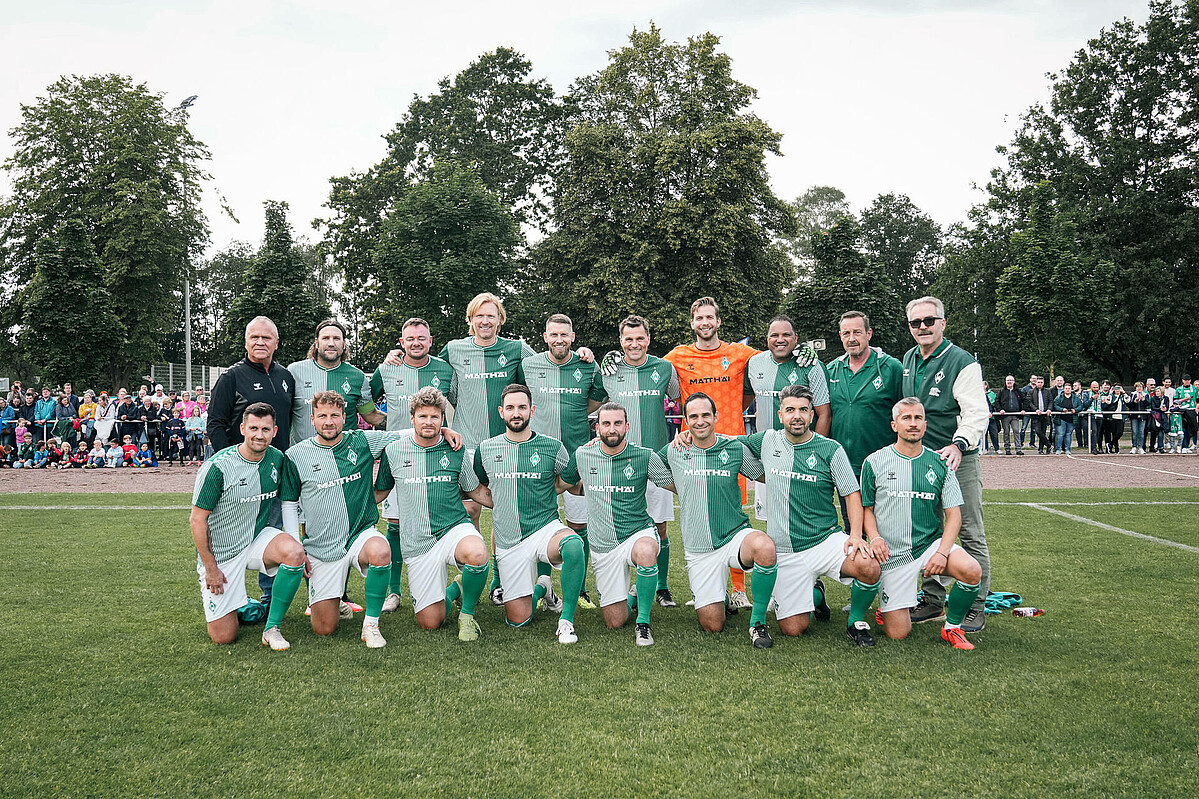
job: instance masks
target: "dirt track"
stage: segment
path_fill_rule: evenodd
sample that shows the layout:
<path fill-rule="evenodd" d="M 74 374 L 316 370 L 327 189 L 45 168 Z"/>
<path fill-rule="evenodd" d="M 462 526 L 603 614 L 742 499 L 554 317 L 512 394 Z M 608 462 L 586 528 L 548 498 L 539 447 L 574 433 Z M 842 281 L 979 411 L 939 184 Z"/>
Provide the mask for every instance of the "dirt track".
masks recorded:
<path fill-rule="evenodd" d="M 1071 459 L 1061 456 L 1026 455 L 1022 456 L 983 456 L 984 488 L 1090 488 L 1123 487 L 1199 487 L 1199 455 L 1147 455 L 1083 456 Z M 162 467 L 154 470 L 117 469 L 92 470 L 32 471 L 4 469 L 0 473 L 0 493 L 63 492 L 192 492 L 197 467 Z"/>

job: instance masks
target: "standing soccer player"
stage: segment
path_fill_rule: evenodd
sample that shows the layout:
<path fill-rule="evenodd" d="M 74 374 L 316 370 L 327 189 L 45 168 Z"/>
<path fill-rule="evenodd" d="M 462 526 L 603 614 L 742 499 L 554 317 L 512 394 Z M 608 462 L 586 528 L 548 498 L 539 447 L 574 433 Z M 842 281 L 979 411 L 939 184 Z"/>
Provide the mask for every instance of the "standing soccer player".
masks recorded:
<path fill-rule="evenodd" d="M 462 641 L 476 641 L 482 632 L 473 615 L 487 581 L 488 561 L 486 543 L 467 514 L 459 495 L 459 488 L 481 504 L 491 505 L 490 491 L 479 483 L 465 449 L 456 449 L 443 440 L 448 433 L 444 427 L 448 401 L 435 387 L 419 389 L 409 401 L 413 435 L 386 446 L 375 483 L 375 497 L 380 501 L 396 488 L 402 553 L 409 572 L 409 584 L 417 623 L 423 630 L 437 629 L 443 624 L 453 601 L 461 601 L 458 638 Z M 456 581 L 447 588 L 447 565 L 461 569 L 461 582 Z"/>
<path fill-rule="evenodd" d="M 597 367 L 593 360 L 584 360 L 571 350 L 575 337 L 572 320 L 564 314 L 554 314 L 548 318 L 543 336 L 548 348 L 546 352 L 525 358 L 522 363 L 523 375 L 537 410 L 530 425 L 537 433 L 559 439 L 570 454 L 591 439 L 591 430 L 588 415 L 599 407 L 604 393 L 594 384 Z M 590 555 L 587 533 L 587 511 L 585 498 L 568 492 L 563 495 L 564 515 L 567 526 L 579 534 L 583 542 L 586 568 Z M 594 608 L 584 587 L 580 592 L 579 605 L 586 608 Z"/>
<path fill-rule="evenodd" d="M 345 327 L 337 320 L 328 319 L 318 323 L 314 340 L 310 346 L 307 359 L 290 364 L 287 368 L 293 377 L 295 392 L 291 413 L 290 444 L 294 445 L 317 434 L 313 427 L 311 409 L 313 397 L 320 392 L 335 391 L 345 399 L 347 411 L 354 410 L 354 418 L 348 419 L 352 428 L 357 428 L 357 414 L 361 413 L 370 424 L 380 427 L 385 421 L 384 415 L 375 408 L 366 374 L 346 361 L 347 348 Z"/>
<path fill-rule="evenodd" d="M 311 422 L 317 435 L 288 448 L 280 490 L 285 531 L 298 537 L 300 530 L 299 509 L 305 516 L 305 546 L 311 565 L 309 581 L 309 601 L 313 631 L 322 636 L 335 632 L 340 615 L 339 607 L 351 566 L 365 578 L 365 611 L 361 639 L 372 649 L 387 645 L 379 630 L 379 618 L 390 580 L 390 550 L 384 537 L 377 532 L 378 512 L 371 488 L 374 461 L 386 445 L 400 434 L 380 431 L 344 430 L 346 400 L 336 391 L 321 391 L 311 399 Z"/>
<path fill-rule="evenodd" d="M 680 497 L 683 543 L 689 580 L 701 626 L 710 633 L 723 630 L 727 602 L 725 568 L 753 569 L 754 597 L 750 622 L 750 639 L 755 648 L 769 648 L 773 643 L 765 619 L 776 579 L 776 547 L 768 535 L 752 528 L 742 508 L 739 473 L 752 480 L 763 479 L 763 465 L 742 442 L 715 433 L 720 421 L 715 403 L 705 392 L 694 392 L 682 405 L 691 443 L 665 447 L 657 453 L 670 472 L 670 478 L 660 485 L 674 489 Z"/>
<path fill-rule="evenodd" d="M 654 522 L 647 510 L 646 494 L 650 478 L 669 481 L 668 471 L 656 452 L 629 441 L 630 425 L 627 410 L 619 403 L 607 402 L 598 409 L 596 428 L 599 444 L 591 443 L 577 449 L 573 460 L 561 476 L 576 494 L 581 487 L 586 498 L 597 591 L 605 623 L 609 629 L 621 628 L 628 620 L 631 610 L 636 609 L 635 642 L 638 646 L 652 645 L 654 641 L 649 622 L 653 601 L 649 599 L 658 584 L 659 542 Z M 636 595 L 629 592 L 629 567 L 636 567 Z"/>
<path fill-rule="evenodd" d="M 286 650 L 290 646 L 281 633 L 280 624 L 300 584 L 306 565 L 305 551 L 297 539 L 267 524 L 277 493 L 285 455 L 269 445 L 277 431 L 274 408 L 266 403 L 253 403 L 243 411 L 240 426 L 241 444 L 223 449 L 203 464 L 196 478 L 190 524 L 197 552 L 197 569 L 209 636 L 217 644 L 230 644 L 236 639 L 239 625 L 237 611 L 248 602 L 243 575 L 249 569 L 277 577 L 261 642 L 275 650 Z"/>
<path fill-rule="evenodd" d="M 626 419 L 624 429 L 629 441 L 655 452 L 667 444 L 669 437 L 664 405 L 666 397 L 677 398 L 680 391 L 678 373 L 669 361 L 649 355 L 650 335 L 647 319 L 637 315 L 629 315 L 621 321 L 618 328 L 621 352 L 607 375 L 597 371 L 596 385 L 606 398 L 625 409 Z M 667 583 L 669 564 L 669 542 L 666 531 L 667 523 L 674 520 L 674 502 L 672 493 L 655 485 L 649 485 L 645 494 L 649 514 L 656 526 L 658 541 L 656 601 L 664 607 L 676 607 Z M 592 505 L 588 500 L 589 519 Z M 644 587 L 639 580 L 638 592 Z M 644 601 L 649 601 L 647 596 L 641 595 Z"/>
<path fill-rule="evenodd" d="M 812 431 L 812 392 L 805 386 L 788 386 L 779 393 L 779 416 L 784 428 L 756 433 L 742 439 L 753 454 L 763 462 L 772 511 L 766 529 L 778 551 L 778 577 L 774 588 L 780 632 L 795 637 L 809 628 L 809 613 L 815 610 L 823 621 L 831 615 L 823 596 L 822 574 L 852 587 L 847 634 L 859 646 L 875 645 L 864 617 L 878 591 L 879 565 L 866 551 L 862 536 L 862 510 L 860 490 L 842 446 Z M 832 498 L 834 488 L 847 501 L 850 532 L 846 534 L 838 522 L 837 507 Z"/>
<path fill-rule="evenodd" d="M 537 604 L 544 597 L 547 610 L 561 614 L 556 633 L 561 644 L 577 642 L 574 626 L 574 614 L 585 575 L 584 549 L 581 537 L 559 520 L 557 494 L 569 486 L 558 477 L 566 468 L 570 457 L 560 440 L 534 432 L 530 425 L 535 413 L 531 392 L 525 386 L 513 384 L 503 390 L 500 411 L 507 428 L 505 434 L 482 441 L 475 452 L 473 468 L 480 482 L 491 490 L 493 501 L 493 537 L 496 543 L 496 558 L 505 590 L 504 607 L 509 625 L 523 627 L 530 623 Z M 550 569 L 553 565 L 562 568 L 563 598 L 553 592 Z"/>
<path fill-rule="evenodd" d="M 402 358 L 398 364 L 381 363 L 370 378 L 371 397 L 376 403 L 385 398 L 387 405 L 386 430 L 397 431 L 412 428 L 410 401 L 417 391 L 426 387 L 434 387 L 447 396 L 450 406 L 456 402 L 456 385 L 453 367 L 441 359 L 431 355 L 433 341 L 428 323 L 423 319 L 413 317 L 402 324 Z M 395 489 L 382 502 L 382 514 L 386 522 L 386 536 L 392 551 L 392 570 L 388 596 L 384 603 L 383 612 L 390 613 L 399 607 L 403 559 L 399 535 L 399 514 Z"/>
<path fill-rule="evenodd" d="M 935 297 L 927 296 L 910 301 L 906 307 L 909 329 L 917 344 L 906 353 L 903 362 L 903 395 L 917 397 L 923 404 L 926 422 L 925 442 L 943 457 L 950 469 L 955 471 L 963 496 L 962 523 L 959 535 L 962 547 L 981 565 L 982 575 L 978 598 L 962 623 L 964 632 L 977 632 L 985 627 L 983 600 L 987 595 L 990 579 L 989 549 L 986 542 L 982 506 L 982 478 L 978 444 L 989 422 L 990 411 L 983 393 L 981 368 L 973 356 L 947 339 L 944 334 L 946 323 L 943 303 Z M 925 578 L 923 599 L 912 611 L 912 621 L 918 624 L 944 616 L 945 589 L 936 579 Z"/>
<path fill-rule="evenodd" d="M 962 496 L 956 476 L 939 453 L 922 446 L 926 425 L 923 406 L 917 398 L 907 397 L 894 404 L 892 423 L 898 436 L 896 443 L 869 455 L 862 467 L 862 499 L 864 507 L 864 530 L 869 539 L 870 553 L 881 563 L 880 607 L 884 632 L 890 639 L 903 639 L 909 634 L 912 624 L 909 609 L 915 606 L 919 574 L 945 585 L 951 579 L 956 581 L 948 596 L 946 618 L 941 637 L 956 649 L 971 650 L 975 646 L 964 637 L 961 624 L 979 592 L 982 573 L 979 563 L 954 542 L 961 525 Z"/>

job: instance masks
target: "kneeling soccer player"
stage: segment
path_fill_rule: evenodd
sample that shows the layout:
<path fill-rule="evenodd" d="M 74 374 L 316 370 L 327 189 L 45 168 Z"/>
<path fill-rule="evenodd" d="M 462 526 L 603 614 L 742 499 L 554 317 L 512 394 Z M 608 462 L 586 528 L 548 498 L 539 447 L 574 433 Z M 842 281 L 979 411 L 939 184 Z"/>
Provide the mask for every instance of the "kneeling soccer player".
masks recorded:
<path fill-rule="evenodd" d="M 482 441 L 474 455 L 474 470 L 479 481 L 490 488 L 495 504 L 493 515 L 493 539 L 496 543 L 496 561 L 504 589 L 504 608 L 509 625 L 522 628 L 532 621 L 534 610 L 543 597 L 547 611 L 560 614 L 556 635 L 560 643 L 569 644 L 578 641 L 573 622 L 585 576 L 584 546 L 582 536 L 562 523 L 558 515 L 557 494 L 568 486 L 559 476 L 570 463 L 566 448 L 557 438 L 536 433 L 530 425 L 535 411 L 530 390 L 522 384 L 510 384 L 501 393 L 499 410 L 506 427 L 505 433 Z M 553 591 L 551 574 L 554 566 L 562 568 L 563 597 L 558 597 Z"/>
<path fill-rule="evenodd" d="M 286 650 L 290 646 L 281 633 L 280 624 L 300 584 L 307 563 L 304 549 L 298 539 L 267 525 L 272 503 L 276 496 L 285 455 L 270 445 L 277 430 L 274 407 L 266 403 L 253 403 L 245 409 L 240 426 L 243 442 L 221 451 L 204 463 L 196 478 L 190 522 L 197 553 L 197 568 L 209 635 L 216 644 L 230 644 L 237 638 L 239 622 L 237 611 L 248 602 L 243 572 L 251 570 L 277 576 L 261 642 L 275 650 Z"/>
<path fill-rule="evenodd" d="M 636 608 L 635 643 L 640 647 L 654 644 L 649 618 L 658 586 L 659 539 L 654 522 L 647 509 L 646 488 L 652 471 L 659 479 L 668 479 L 668 473 L 657 452 L 627 441 L 629 423 L 626 409 L 618 403 L 608 402 L 598 408 L 596 430 L 598 441 L 577 448 L 573 459 L 561 476 L 574 493 L 584 490 L 587 502 L 593 568 L 604 622 L 610 630 L 626 625 L 632 609 Z M 629 567 L 636 567 L 636 595 L 629 592 Z"/>
<path fill-rule="evenodd" d="M 375 460 L 386 445 L 407 433 L 343 429 L 346 420 L 344 396 L 335 391 L 321 391 L 312 396 L 311 419 L 317 434 L 290 447 L 285 457 L 280 488 L 285 531 L 299 536 L 299 509 L 305 516 L 305 548 L 310 561 L 309 596 L 312 628 L 319 635 L 331 635 L 339 625 L 341 600 L 351 566 L 365 578 L 365 609 L 361 640 L 372 649 L 387 645 L 379 630 L 379 618 L 389 585 L 392 553 L 385 537 L 376 530 L 379 514 L 370 484 Z"/>
<path fill-rule="evenodd" d="M 867 552 L 862 537 L 862 510 L 860 489 L 842 445 L 811 430 L 814 413 L 810 388 L 793 384 L 780 392 L 778 415 L 783 429 L 766 431 L 740 438 L 764 466 L 770 511 L 767 530 L 778 551 L 778 575 L 775 585 L 776 615 L 781 633 L 796 637 L 808 629 L 811 612 L 823 609 L 822 618 L 828 617 L 820 574 L 852 586 L 847 635 L 858 646 L 875 645 L 864 617 L 878 591 L 879 563 Z M 850 530 L 847 535 L 838 523 L 837 505 L 833 498 L 834 487 L 846 502 Z"/>
<path fill-rule="evenodd" d="M 473 614 L 487 581 L 489 559 L 486 544 L 464 508 L 459 488 L 471 499 L 490 508 L 492 501 L 488 487 L 480 485 L 464 449 L 453 449 L 444 437 L 450 433 L 444 427 L 448 401 L 437 388 L 427 387 L 418 390 L 409 400 L 413 436 L 393 442 L 384 449 L 375 485 L 376 500 L 383 501 L 394 488 L 403 561 L 408 570 L 409 587 L 418 626 L 429 631 L 441 627 L 453 602 L 461 600 L 458 638 L 462 641 L 476 641 L 482 632 Z M 447 588 L 447 566 L 456 566 L 463 574 Z"/>
<path fill-rule="evenodd" d="M 750 622 L 750 640 L 755 648 L 768 648 L 774 644 L 765 620 L 777 576 L 775 544 L 768 535 L 752 527 L 742 507 L 739 473 L 751 480 L 762 480 L 764 473 L 761 461 L 754 457 L 746 445 L 730 437 L 715 434 L 718 418 L 715 402 L 704 392 L 694 392 L 685 400 L 683 408 L 690 444 L 682 434 L 678 445 L 668 445 L 657 453 L 670 472 L 670 479 L 657 481 L 660 486 L 678 492 L 682 514 L 681 527 L 688 575 L 700 624 L 706 632 L 722 631 L 728 603 L 725 574 L 730 567 L 744 571 L 752 568 L 753 601 Z"/>
<path fill-rule="evenodd" d="M 870 454 L 862 465 L 862 500 L 865 507 L 864 527 L 872 554 L 881 564 L 880 608 L 884 633 L 892 639 L 905 639 L 912 627 L 909 609 L 916 606 L 918 575 L 937 578 L 944 585 L 956 580 L 948 596 L 942 638 L 958 650 L 974 649 L 959 627 L 980 591 L 981 565 L 954 541 L 961 527 L 963 497 L 955 474 L 936 452 L 922 446 L 926 425 L 923 405 L 916 397 L 907 397 L 894 404 L 892 426 L 898 435 L 897 443 Z"/>

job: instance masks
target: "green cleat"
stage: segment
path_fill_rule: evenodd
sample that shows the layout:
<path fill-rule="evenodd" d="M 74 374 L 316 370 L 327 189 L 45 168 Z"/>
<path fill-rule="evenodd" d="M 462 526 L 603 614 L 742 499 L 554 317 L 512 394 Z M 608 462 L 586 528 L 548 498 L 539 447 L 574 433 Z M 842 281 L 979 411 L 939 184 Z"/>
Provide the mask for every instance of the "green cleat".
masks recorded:
<path fill-rule="evenodd" d="M 459 619 L 459 628 L 458 637 L 460 641 L 468 642 L 477 640 L 480 636 L 481 630 L 473 615 L 469 614 L 460 614 Z"/>

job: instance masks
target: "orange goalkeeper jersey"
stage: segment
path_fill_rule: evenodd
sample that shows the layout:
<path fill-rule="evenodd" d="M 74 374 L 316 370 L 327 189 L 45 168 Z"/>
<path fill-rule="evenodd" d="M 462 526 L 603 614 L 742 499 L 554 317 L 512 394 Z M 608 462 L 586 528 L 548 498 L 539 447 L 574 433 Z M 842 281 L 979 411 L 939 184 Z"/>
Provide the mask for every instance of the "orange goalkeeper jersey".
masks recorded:
<path fill-rule="evenodd" d="M 693 392 L 701 391 L 715 400 L 718 415 L 717 432 L 732 436 L 744 435 L 743 403 L 745 372 L 748 360 L 760 351 L 741 343 L 725 342 L 716 350 L 701 350 L 692 345 L 679 345 L 666 355 L 665 359 L 674 365 L 679 375 L 682 402 Z"/>

